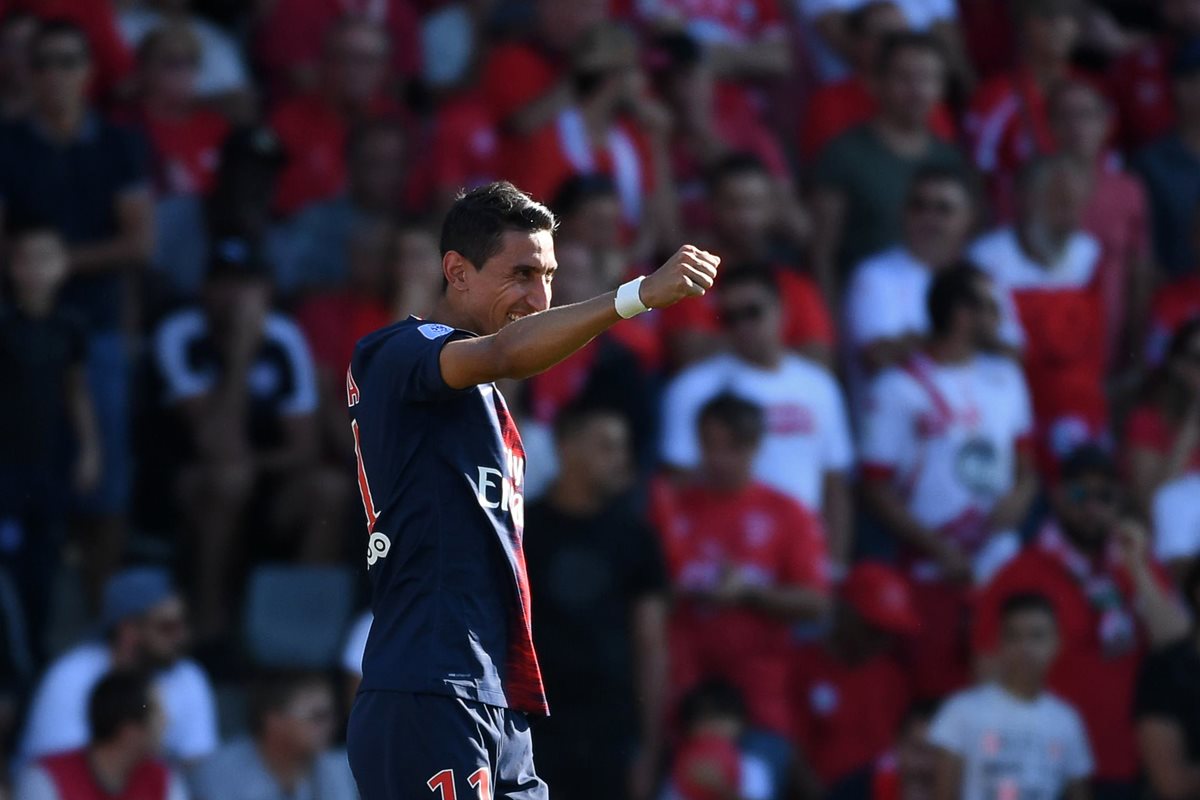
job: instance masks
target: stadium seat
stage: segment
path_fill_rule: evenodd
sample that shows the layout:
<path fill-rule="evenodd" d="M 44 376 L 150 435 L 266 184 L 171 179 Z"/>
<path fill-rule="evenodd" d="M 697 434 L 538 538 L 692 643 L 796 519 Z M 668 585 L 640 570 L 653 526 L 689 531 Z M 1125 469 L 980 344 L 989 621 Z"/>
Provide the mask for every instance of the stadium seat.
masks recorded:
<path fill-rule="evenodd" d="M 243 631 L 247 658 L 256 667 L 274 669 L 325 669 L 335 665 L 346 628 L 354 608 L 354 576 L 351 569 L 334 566 L 305 566 L 265 565 L 256 569 L 250 577 L 246 599 Z"/>

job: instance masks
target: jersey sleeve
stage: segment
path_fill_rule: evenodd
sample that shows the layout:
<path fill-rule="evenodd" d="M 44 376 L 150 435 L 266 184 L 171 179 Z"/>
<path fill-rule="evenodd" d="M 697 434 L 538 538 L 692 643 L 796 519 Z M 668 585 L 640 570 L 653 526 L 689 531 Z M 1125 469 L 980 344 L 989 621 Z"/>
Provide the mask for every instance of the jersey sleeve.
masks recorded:
<path fill-rule="evenodd" d="M 913 417 L 913 409 L 907 400 L 909 393 L 899 372 L 891 371 L 883 374 L 872 383 L 863 422 L 860 443 L 860 455 L 864 470 L 869 478 L 872 472 L 878 477 L 889 475 L 899 468 L 918 445 Z"/>
<path fill-rule="evenodd" d="M 369 369 L 372 374 L 387 373 L 387 380 L 397 393 L 400 402 L 429 402 L 449 397 L 472 388 L 457 390 L 446 383 L 441 371 L 440 356 L 442 349 L 449 343 L 458 339 L 469 338 L 469 334 L 439 323 L 423 323 L 402 329 L 388 338 L 371 357 Z M 356 356 L 355 373 L 361 382 L 363 376 L 359 374 L 361 362 Z"/>
<path fill-rule="evenodd" d="M 878 340 L 894 337 L 904 328 L 900 316 L 900 307 L 888 293 L 890 288 L 887 282 L 873 270 L 860 267 L 853 277 L 847 295 L 845 311 L 845 329 L 852 345 L 856 348 L 862 348 Z"/>
<path fill-rule="evenodd" d="M 51 776 L 41 766 L 31 765 L 22 770 L 17 779 L 13 797 L 17 800 L 61 800 L 61 797 Z"/>
<path fill-rule="evenodd" d="M 1092 775 L 1095 769 L 1094 761 L 1085 727 L 1077 711 L 1073 708 L 1068 708 L 1068 727 L 1069 733 L 1064 751 L 1064 766 L 1067 776 L 1072 780 L 1078 780 L 1086 778 Z"/>

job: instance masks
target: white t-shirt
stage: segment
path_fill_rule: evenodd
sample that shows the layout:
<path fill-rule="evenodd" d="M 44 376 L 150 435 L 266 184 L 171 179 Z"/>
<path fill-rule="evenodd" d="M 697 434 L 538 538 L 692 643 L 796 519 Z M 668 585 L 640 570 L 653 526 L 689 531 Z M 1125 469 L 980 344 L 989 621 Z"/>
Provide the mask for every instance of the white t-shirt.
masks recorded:
<path fill-rule="evenodd" d="M 49 667 L 35 692 L 19 752 L 23 760 L 85 746 L 90 736 L 87 718 L 87 708 L 91 691 L 111 668 L 111 654 L 103 643 L 87 643 L 76 647 L 62 656 Z M 163 751 L 170 760 L 178 762 L 192 761 L 208 755 L 216 749 L 218 742 L 217 720 L 215 696 L 207 676 L 194 661 L 180 660 L 170 668 L 157 674 L 155 684 L 163 703 L 166 720 Z"/>
<path fill-rule="evenodd" d="M 1074 708 L 1049 694 L 1043 694 L 1031 702 L 1016 698 L 995 684 L 986 684 L 958 693 L 949 699 L 932 722 L 929 737 L 933 744 L 958 756 L 963 762 L 963 784 L 958 797 L 962 800 L 996 800 L 1001 797 L 1028 800 L 1056 800 L 1071 782 L 1085 778 L 1092 774 L 1094 765 L 1083 723 Z"/>
<path fill-rule="evenodd" d="M 1031 260 L 1020 245 L 1016 232 L 1012 227 L 1006 227 L 988 233 L 976 241 L 969 250 L 969 258 L 992 277 L 997 284 L 1011 292 L 1042 289 L 1066 289 L 1087 286 L 1093 280 L 1101 252 L 1100 244 L 1087 233 L 1079 232 L 1072 234 L 1058 263 L 1047 268 Z"/>
<path fill-rule="evenodd" d="M 904 12 L 912 29 L 918 31 L 926 31 L 937 23 L 951 21 L 957 19 L 957 8 L 954 0 L 892 0 Z M 827 13 L 835 12 L 848 13 L 866 5 L 873 0 L 797 0 L 803 14 L 809 18 L 815 18 Z"/>
<path fill-rule="evenodd" d="M 61 794 L 52 777 L 43 769 L 33 764 L 25 768 L 17 778 L 12 800 L 75 800 L 75 798 Z M 189 800 L 190 796 L 185 783 L 177 773 L 171 771 L 164 800 Z"/>
<path fill-rule="evenodd" d="M 897 247 L 882 252 L 863 261 L 854 272 L 846 293 L 845 316 L 845 331 L 850 342 L 857 350 L 879 339 L 890 339 L 913 334 L 925 334 L 929 328 L 926 297 L 932 278 L 931 269 L 916 260 L 905 248 Z"/>
<path fill-rule="evenodd" d="M 372 612 L 368 610 L 362 613 L 355 621 L 348 632 L 341 656 L 341 667 L 345 672 L 362 677 L 362 662 L 373 618 Z"/>
<path fill-rule="evenodd" d="M 700 464 L 700 447 L 697 426 L 700 409 L 709 401 L 726 390 L 761 406 L 766 416 L 767 432 L 755 464 L 755 477 L 794 498 L 812 511 L 821 511 L 824 473 L 850 470 L 854 455 L 844 402 L 839 386 L 827 370 L 800 356 L 787 354 L 777 369 L 771 370 L 751 364 L 731 354 L 722 354 L 687 369 L 671 382 L 665 393 L 661 451 L 664 461 L 677 468 L 692 469 Z"/>
<path fill-rule="evenodd" d="M 872 467 L 888 469 L 906 498 L 909 512 L 923 525 L 935 529 L 953 528 L 955 522 L 985 516 L 1015 484 L 1017 442 L 1032 431 L 1032 413 L 1028 391 L 1021 369 L 1009 359 L 981 355 L 964 364 L 942 365 L 920 354 L 901 367 L 886 371 L 872 383 L 859 452 L 865 469 Z"/>
<path fill-rule="evenodd" d="M 1154 553 L 1158 560 L 1164 562 L 1195 557 L 1200 554 L 1200 474 L 1191 473 L 1165 484 L 1155 493 L 1153 501 Z"/>

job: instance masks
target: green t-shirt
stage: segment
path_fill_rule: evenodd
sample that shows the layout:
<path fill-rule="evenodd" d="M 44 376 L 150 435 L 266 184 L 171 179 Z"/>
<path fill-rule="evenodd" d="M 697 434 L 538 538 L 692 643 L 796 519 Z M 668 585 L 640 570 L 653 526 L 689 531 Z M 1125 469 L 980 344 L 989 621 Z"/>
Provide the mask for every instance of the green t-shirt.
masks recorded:
<path fill-rule="evenodd" d="M 816 164 L 814 179 L 816 186 L 842 191 L 846 197 L 846 208 L 841 245 L 837 257 L 839 272 L 844 277 L 863 258 L 895 244 L 901 237 L 901 223 L 904 203 L 912 177 L 919 169 L 928 165 L 966 169 L 966 163 L 959 151 L 942 140 L 933 137 L 925 155 L 915 158 L 902 157 L 887 148 L 869 123 L 856 127 L 830 142 Z"/>

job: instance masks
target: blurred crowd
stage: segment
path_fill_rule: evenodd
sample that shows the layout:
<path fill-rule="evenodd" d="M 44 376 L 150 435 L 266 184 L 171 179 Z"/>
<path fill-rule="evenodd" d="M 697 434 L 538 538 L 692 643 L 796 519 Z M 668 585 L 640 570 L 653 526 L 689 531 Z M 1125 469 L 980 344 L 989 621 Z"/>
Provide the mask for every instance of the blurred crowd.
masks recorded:
<path fill-rule="evenodd" d="M 642 800 L 1200 798 L 1200 0 L 0 0 L 0 764 L 0 799 L 354 799 L 340 737 L 366 640 L 364 530 L 342 377 L 358 337 L 406 316 L 428 314 L 441 290 L 439 220 L 460 190 L 507 178 L 559 215 L 554 303 L 578 302 L 651 270 L 686 240 L 723 258 L 718 288 L 701 298 L 621 323 L 545 374 L 505 387 L 528 451 L 526 532 L 535 634 L 553 716 L 534 724 L 538 766 L 556 797 Z"/>

